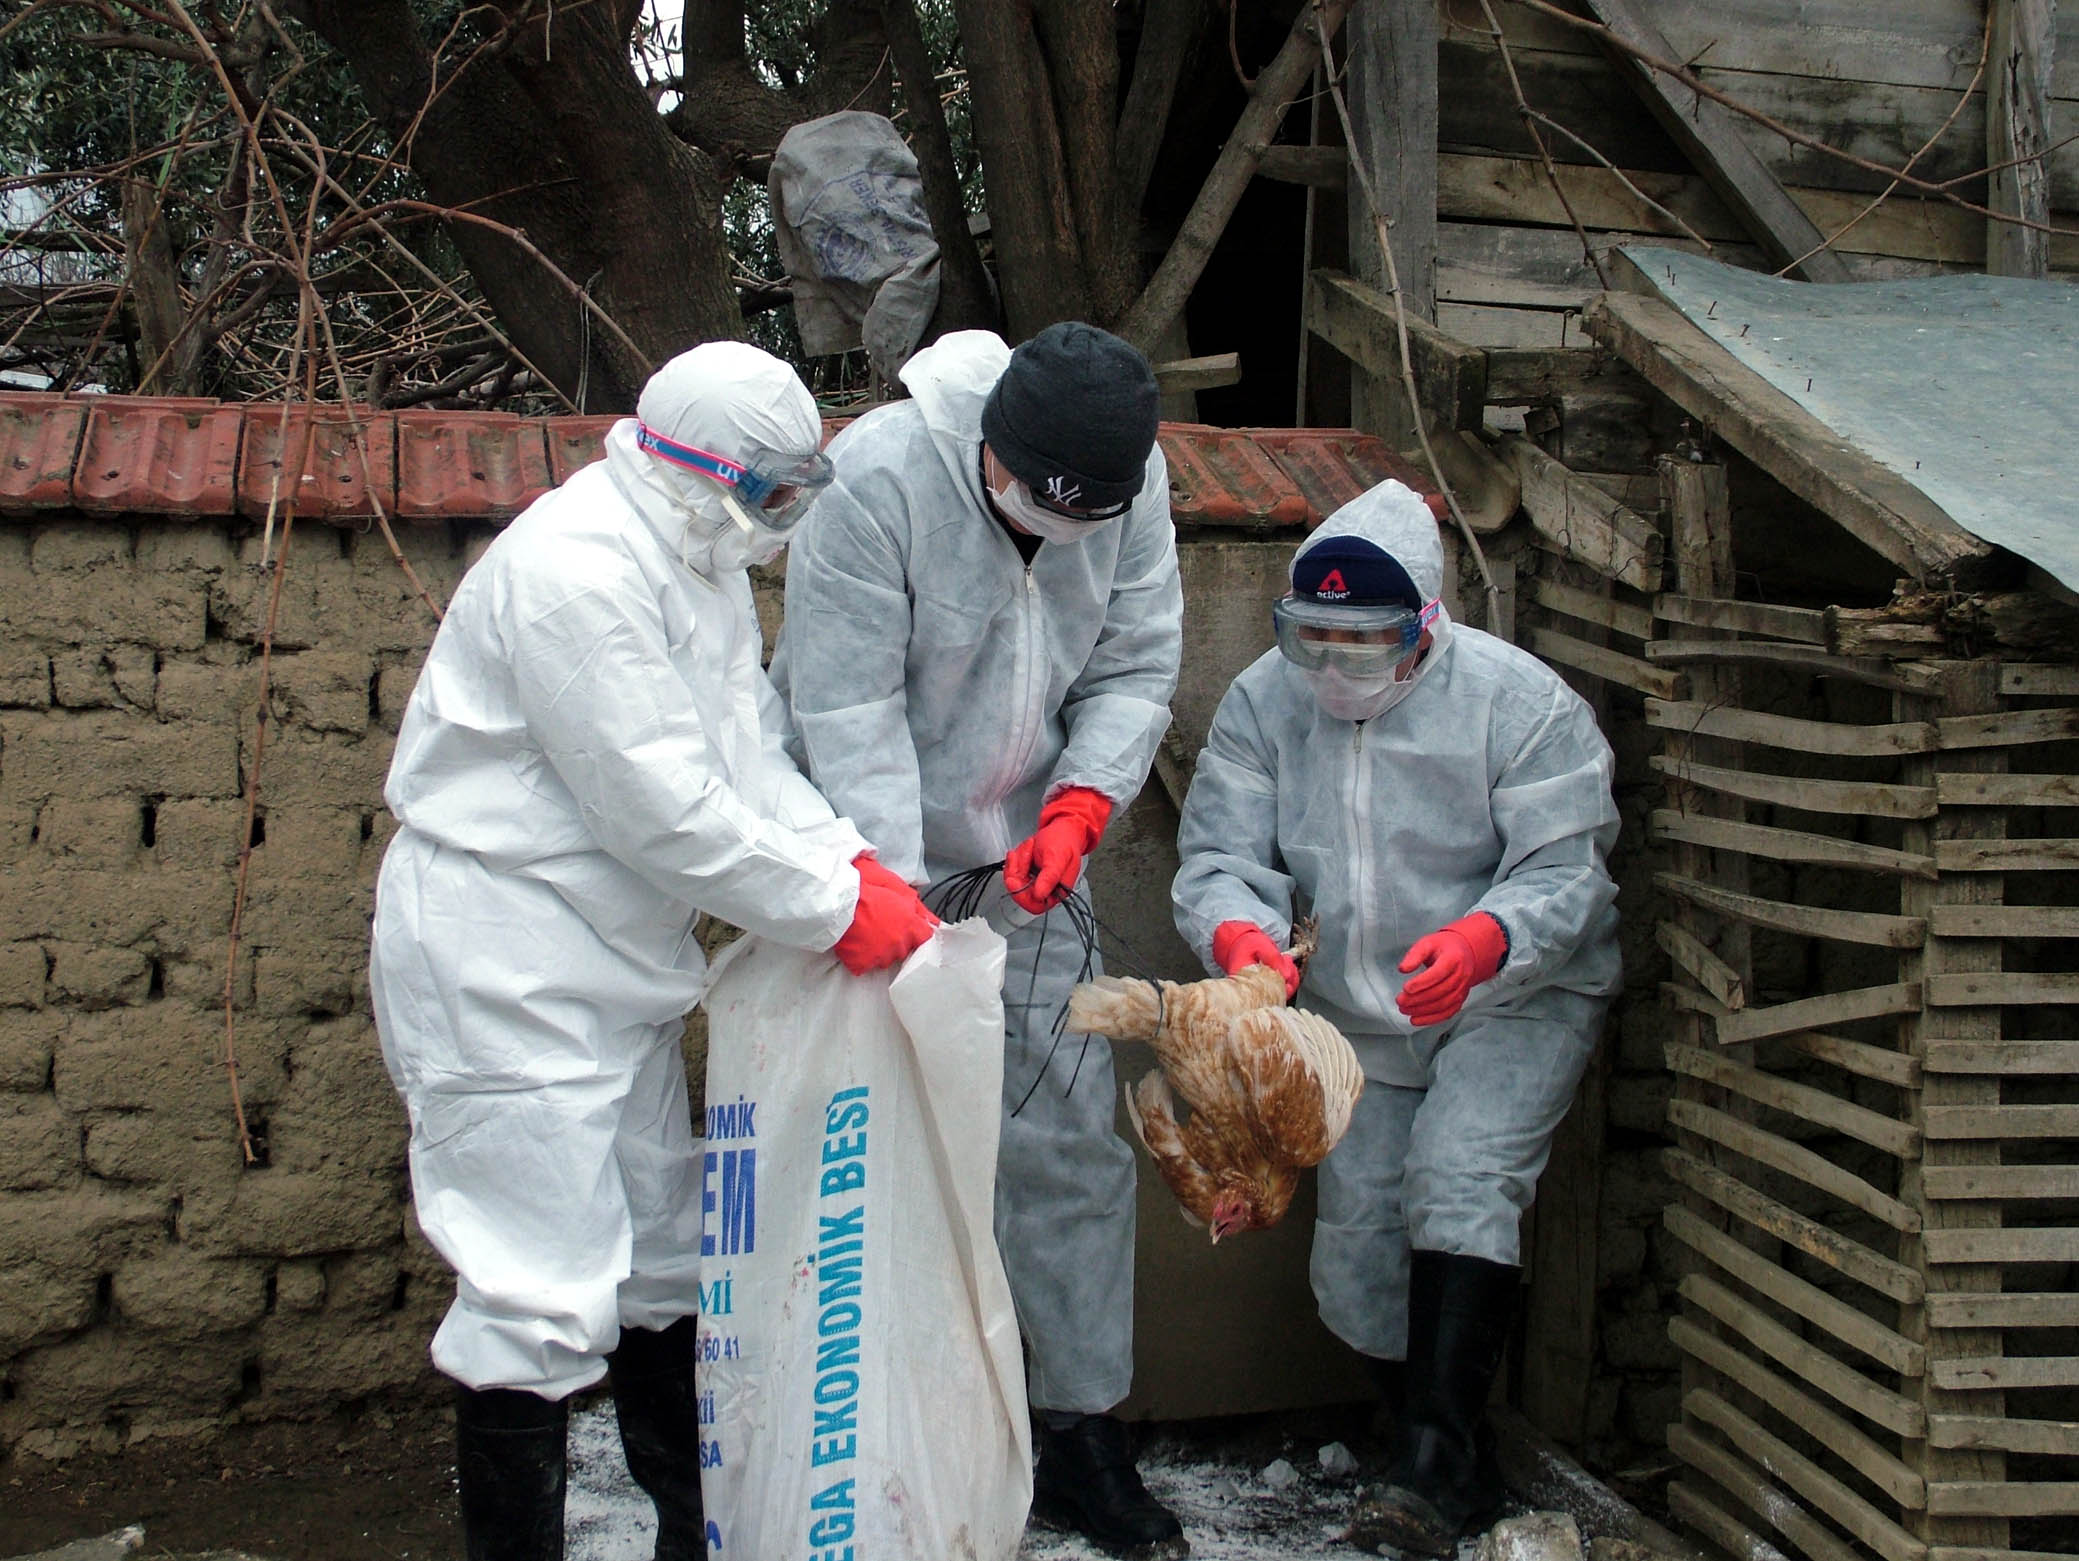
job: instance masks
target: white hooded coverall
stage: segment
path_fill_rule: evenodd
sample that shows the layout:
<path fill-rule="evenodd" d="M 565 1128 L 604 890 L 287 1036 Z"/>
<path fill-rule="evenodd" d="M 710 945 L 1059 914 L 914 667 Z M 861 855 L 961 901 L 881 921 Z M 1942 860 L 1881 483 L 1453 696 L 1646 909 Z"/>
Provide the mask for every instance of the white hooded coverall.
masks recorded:
<path fill-rule="evenodd" d="M 1139 792 L 1166 724 L 1180 656 L 1182 600 L 1161 449 L 1149 453 L 1145 483 L 1129 512 L 1076 544 L 1042 544 L 1029 568 L 985 502 L 980 476 L 981 410 L 1010 353 L 991 332 L 953 333 L 911 357 L 901 374 L 914 399 L 865 415 L 831 444 L 837 479 L 816 501 L 789 553 L 785 622 L 772 668 L 816 784 L 866 833 L 889 868 L 919 885 L 1002 858 L 1034 829 L 1042 802 L 1067 787 L 1091 787 L 1122 808 Z M 1005 1117 L 999 1155 L 995 1224 L 1029 1352 L 1028 1397 L 1040 1408 L 1098 1413 L 1116 1404 L 1131 1387 L 1135 1167 L 1130 1149 L 1114 1132 L 1113 1066 L 1107 1040 L 1054 1031 L 1083 950 L 1059 911 L 1010 931 L 1006 971 Z"/>
<path fill-rule="evenodd" d="M 1284 944 L 1299 900 L 1319 919 L 1321 940 L 1295 1001 L 1333 1020 L 1354 1043 L 1368 1081 L 1347 1135 L 1322 1165 L 1311 1276 L 1325 1323 L 1361 1352 L 1392 1360 L 1404 1356 L 1410 1247 L 1518 1263 L 1518 1227 L 1620 978 L 1614 884 L 1604 866 L 1619 824 L 1610 788 L 1613 758 L 1588 706 L 1544 663 L 1500 639 L 1440 617 L 1409 692 L 1368 722 L 1341 721 L 1320 710 L 1305 673 L 1273 648 L 1239 675 L 1219 706 L 1183 810 L 1173 899 L 1179 931 L 1206 962 L 1218 924 L 1246 920 Z M 1505 963 L 1446 1024 L 1417 1029 L 1394 1003 L 1408 977 L 1396 968 L 1415 940 L 1475 910 L 1493 914 L 1509 936 Z M 1415 493 L 1389 480 L 1340 508 L 1299 551 L 1339 535 L 1367 539 L 1399 562 L 1426 601 L 1441 596 L 1443 557 L 1435 520 Z"/>
<path fill-rule="evenodd" d="M 782 748 L 784 712 L 760 666 L 760 638 L 742 562 L 745 539 L 716 498 L 720 486 L 639 449 L 629 419 L 610 430 L 606 456 L 536 502 L 494 541 L 456 590 L 404 717 L 385 794 L 401 826 L 383 861 L 374 919 L 371 984 L 385 1060 L 411 1114 L 410 1164 L 419 1223 L 458 1273 L 458 1296 L 432 1342 L 434 1364 L 470 1388 L 522 1388 L 554 1400 L 598 1380 L 622 1326 L 660 1328 L 696 1310 L 702 1203 L 680 1044 L 683 1016 L 702 993 L 706 964 L 692 929 L 701 911 L 792 946 L 829 948 L 855 912 L 862 838 L 804 780 Z M 753 443 L 788 452 L 814 451 L 821 431 L 813 400 L 785 364 L 738 343 L 710 343 L 672 361 L 643 392 L 642 419 L 671 439 L 731 456 Z"/>

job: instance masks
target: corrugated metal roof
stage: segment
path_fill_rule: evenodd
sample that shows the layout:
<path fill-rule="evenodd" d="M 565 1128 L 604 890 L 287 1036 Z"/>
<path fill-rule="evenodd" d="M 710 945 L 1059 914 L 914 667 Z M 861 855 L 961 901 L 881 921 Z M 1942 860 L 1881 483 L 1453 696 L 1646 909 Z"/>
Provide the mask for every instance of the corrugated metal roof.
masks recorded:
<path fill-rule="evenodd" d="M 75 508 L 96 513 L 262 517 L 292 491 L 276 479 L 284 458 L 304 457 L 294 477 L 299 517 L 358 522 L 381 510 L 405 520 L 505 519 L 600 455 L 612 417 L 525 418 L 496 412 L 381 411 L 366 407 L 225 403 L 202 399 L 0 393 L 0 514 Z M 1350 430 L 1230 429 L 1170 422 L 1159 435 L 1170 469 L 1172 512 L 1179 524 L 1276 532 L 1310 527 L 1342 503 L 1391 475 L 1428 495 L 1431 486 L 1374 438 Z M 849 419 L 826 422 L 826 436 Z"/>

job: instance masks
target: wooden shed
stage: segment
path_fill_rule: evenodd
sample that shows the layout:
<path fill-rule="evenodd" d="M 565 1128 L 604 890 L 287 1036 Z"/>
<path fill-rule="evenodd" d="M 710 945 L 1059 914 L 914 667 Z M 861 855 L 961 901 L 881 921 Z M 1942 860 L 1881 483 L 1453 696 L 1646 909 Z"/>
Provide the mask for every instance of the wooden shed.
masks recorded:
<path fill-rule="evenodd" d="M 1877 322 L 1906 290 L 1811 288 L 1648 248 L 1611 257 L 1630 289 L 1590 299 L 1582 323 L 1614 362 L 1541 360 L 1549 373 L 1622 373 L 1644 401 L 1645 472 L 1581 475 L 1518 433 L 1492 439 L 1492 453 L 1519 477 L 1523 521 L 1487 535 L 1517 602 L 1493 617 L 1594 696 L 1621 754 L 1619 792 L 1647 790 L 1645 854 L 1622 873 L 1627 919 L 1652 934 L 1627 946 L 1632 1000 L 1657 985 L 1668 1073 L 1665 1234 L 1681 1251 L 1677 1314 L 1667 1324 L 1682 1372 L 1668 1508 L 1685 1526 L 1737 1557 L 1969 1561 L 2032 1551 L 2070 1555 L 2079 1536 L 2079 673 L 2079 501 L 2054 482 L 2079 437 L 2079 404 L 2058 375 L 2079 369 L 2079 344 L 2017 312 L 2021 288 L 2079 328 L 2079 300 L 2060 284 L 1971 280 L 2035 347 L 1993 341 L 1986 365 L 2013 364 L 2003 394 L 1973 387 L 1957 346 L 1930 346 L 1924 373 L 1892 362 Z M 1581 1178 L 1604 1133 L 1593 1081 L 1541 1198 L 1523 1399 L 1565 1418 L 1568 1351 L 1592 1364 L 1593 1210 Z M 1784 374 L 1809 326 L 1757 313 L 1749 294 L 1769 289 L 1878 311 L 1833 324 L 1847 341 L 1873 347 L 1862 384 L 1836 359 L 1831 421 Z M 1857 421 L 1857 396 L 1884 415 L 1925 394 L 1912 416 L 1948 420 L 1985 464 L 1932 440 L 1926 462 L 1899 456 Z M 1447 407 L 1456 384 L 1519 378 L 1535 354 L 1443 344 L 1430 357 L 1424 400 Z M 1385 306 L 1346 278 L 1316 277 L 1315 326 L 1360 359 Z M 2008 547 L 1966 528 L 1930 493 L 1977 495 L 1966 514 L 1987 532 L 2019 517 Z M 1940 333 L 1947 305 L 1899 327 Z M 1767 333 L 1773 357 L 1729 350 Z"/>

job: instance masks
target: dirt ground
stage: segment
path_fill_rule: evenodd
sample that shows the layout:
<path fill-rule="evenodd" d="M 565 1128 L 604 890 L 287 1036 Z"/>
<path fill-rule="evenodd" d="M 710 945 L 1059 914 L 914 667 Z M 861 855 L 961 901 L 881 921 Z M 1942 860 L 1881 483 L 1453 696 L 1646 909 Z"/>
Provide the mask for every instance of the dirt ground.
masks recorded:
<path fill-rule="evenodd" d="M 312 1424 L 277 1424 L 236 1428 L 205 1451 L 189 1444 L 148 1442 L 115 1456 L 84 1454 L 58 1464 L 21 1456 L 0 1462 L 0 1557 L 16 1556 L 142 1522 L 146 1530 L 145 1556 L 233 1549 L 292 1561 L 446 1561 L 461 1554 L 452 1493 L 452 1420 L 435 1407 L 372 1411 Z"/>
<path fill-rule="evenodd" d="M 451 1561 L 461 1556 L 452 1485 L 452 1420 L 437 1407 L 371 1409 L 317 1424 L 240 1427 L 208 1448 L 149 1442 L 118 1456 L 83 1455 L 56 1466 L 28 1457 L 0 1463 L 0 1557 L 13 1557 L 142 1523 L 145 1558 L 231 1551 L 279 1561 Z M 1177 1511 L 1203 1561 L 1236 1561 L 1355 1556 L 1339 1539 L 1351 1502 L 1376 1471 L 1382 1450 L 1369 1438 L 1370 1406 L 1359 1404 L 1302 1412 L 1140 1428 L 1142 1470 L 1154 1492 Z M 566 1536 L 572 1561 L 642 1561 L 650 1554 L 653 1515 L 622 1465 L 610 1400 L 594 1395 L 580 1402 L 574 1417 Z M 1099 1555 L 1079 1540 L 1034 1528 L 1021 1549 L 1021 1561 L 1090 1561 Z M 1326 1451 L 1340 1442 L 1361 1467 L 1331 1471 Z M 1588 1534 L 1600 1531 L 1594 1502 L 1576 1513 Z"/>
<path fill-rule="evenodd" d="M 323 1422 L 236 1428 L 210 1448 L 149 1442 L 115 1456 L 81 1455 L 58 1465 L 27 1457 L 0 1462 L 0 1557 L 13 1557 L 140 1523 L 147 1530 L 143 1557 L 233 1550 L 286 1561 L 456 1561 L 461 1552 L 452 1487 L 452 1420 L 436 1407 L 368 1411 Z M 1319 1446 L 1343 1438 L 1364 1454 L 1367 1409 L 1357 1407 L 1149 1429 L 1142 1463 L 1152 1482 L 1190 1518 L 1207 1519 L 1246 1555 L 1312 1554 L 1351 1491 L 1327 1487 L 1315 1468 Z M 648 1555 L 646 1505 L 619 1468 L 608 1399 L 579 1409 L 573 1445 L 571 1520 L 573 1553 L 629 1561 Z M 1075 1541 L 1034 1531 L 1025 1553 L 1041 1561 L 1097 1555 Z M 1256 1487 L 1255 1473 L 1282 1457 L 1298 1468 L 1303 1477 L 1275 1495 Z M 1306 1532 L 1296 1551 L 1287 1547 L 1294 1525 Z"/>

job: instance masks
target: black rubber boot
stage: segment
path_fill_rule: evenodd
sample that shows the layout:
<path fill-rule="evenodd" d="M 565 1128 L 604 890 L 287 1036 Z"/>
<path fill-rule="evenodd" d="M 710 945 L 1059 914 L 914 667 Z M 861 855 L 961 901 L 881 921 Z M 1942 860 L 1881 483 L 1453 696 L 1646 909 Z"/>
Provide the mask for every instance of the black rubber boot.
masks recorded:
<path fill-rule="evenodd" d="M 707 1550 L 700 1481 L 700 1444 L 695 1366 L 697 1319 L 689 1315 L 660 1330 L 623 1328 L 617 1348 L 606 1357 L 624 1453 L 632 1477 L 653 1501 L 658 1515 L 655 1561 L 701 1561 Z"/>
<path fill-rule="evenodd" d="M 1429 1556 L 1452 1556 L 1460 1539 L 1498 1508 L 1502 1495 L 1485 1434 L 1485 1405 L 1502 1355 L 1518 1296 L 1520 1269 L 1479 1258 L 1419 1250 L 1411 1255 L 1405 1439 L 1384 1490 L 1355 1509 L 1348 1540 L 1361 1548 L 1374 1551 L 1381 1544 Z"/>
<path fill-rule="evenodd" d="M 1366 1362 L 1379 1396 L 1369 1427 L 1372 1438 L 1379 1446 L 1383 1467 L 1393 1469 L 1404 1451 L 1405 1441 L 1407 1367 L 1405 1361 L 1366 1356 Z"/>
<path fill-rule="evenodd" d="M 1052 1426 L 1043 1412 L 1038 1427 L 1039 1454 L 1035 1476 L 1033 1514 L 1042 1524 L 1081 1534 L 1108 1553 L 1135 1561 L 1164 1561 L 1190 1554 L 1179 1520 L 1147 1491 L 1134 1464 L 1126 1425 L 1109 1414 L 1086 1414 L 1067 1426 Z"/>
<path fill-rule="evenodd" d="M 524 1391 L 504 1389 L 476 1390 L 457 1385 L 457 1479 L 467 1561 L 562 1561 L 568 1406 Z"/>

